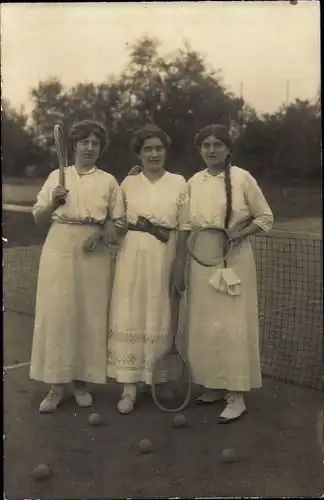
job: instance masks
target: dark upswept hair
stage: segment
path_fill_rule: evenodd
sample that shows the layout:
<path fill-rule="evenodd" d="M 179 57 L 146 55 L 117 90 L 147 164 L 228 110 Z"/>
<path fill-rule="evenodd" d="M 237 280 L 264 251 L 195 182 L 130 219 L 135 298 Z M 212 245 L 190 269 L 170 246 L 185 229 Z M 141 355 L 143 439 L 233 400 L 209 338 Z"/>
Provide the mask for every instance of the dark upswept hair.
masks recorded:
<path fill-rule="evenodd" d="M 229 151 L 229 153 L 226 159 L 224 169 L 224 179 L 226 194 L 226 203 L 225 228 L 229 228 L 229 223 L 231 219 L 233 210 L 232 203 L 232 194 L 231 171 L 230 173 L 231 165 L 231 155 L 233 147 L 232 139 L 229 131 L 224 125 L 216 124 L 212 124 L 206 126 L 201 129 L 195 137 L 195 143 L 198 148 L 200 148 L 202 143 L 207 137 L 212 136 L 218 139 L 225 144 Z"/>
<path fill-rule="evenodd" d="M 73 150 L 77 142 L 81 140 L 86 139 L 92 133 L 97 136 L 100 142 L 100 155 L 102 155 L 104 151 L 109 145 L 109 138 L 106 130 L 104 126 L 100 123 L 96 121 L 92 120 L 84 120 L 74 124 L 71 129 L 70 134 L 70 139 Z"/>
<path fill-rule="evenodd" d="M 171 143 L 171 141 L 169 137 L 163 130 L 153 124 L 149 124 L 137 130 L 134 134 L 133 138 L 131 142 L 131 149 L 134 154 L 138 156 L 145 140 L 155 137 L 159 138 L 163 143 L 166 149 L 168 149 Z"/>

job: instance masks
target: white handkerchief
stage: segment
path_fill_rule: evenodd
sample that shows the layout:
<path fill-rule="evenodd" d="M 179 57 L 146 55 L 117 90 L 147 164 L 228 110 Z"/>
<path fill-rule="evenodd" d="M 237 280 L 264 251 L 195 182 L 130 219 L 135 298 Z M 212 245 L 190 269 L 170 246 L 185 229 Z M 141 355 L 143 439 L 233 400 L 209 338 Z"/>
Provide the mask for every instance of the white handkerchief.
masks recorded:
<path fill-rule="evenodd" d="M 235 296 L 240 295 L 241 291 L 241 282 L 237 276 L 231 268 L 222 268 L 224 269 L 219 269 L 214 273 L 210 279 L 209 283 L 217 290 L 230 295 Z"/>
<path fill-rule="evenodd" d="M 209 281 L 210 284 L 217 290 L 219 290 L 221 277 L 222 277 L 222 272 L 221 274 L 222 269 L 219 269 L 215 271 L 215 272 L 211 277 Z"/>

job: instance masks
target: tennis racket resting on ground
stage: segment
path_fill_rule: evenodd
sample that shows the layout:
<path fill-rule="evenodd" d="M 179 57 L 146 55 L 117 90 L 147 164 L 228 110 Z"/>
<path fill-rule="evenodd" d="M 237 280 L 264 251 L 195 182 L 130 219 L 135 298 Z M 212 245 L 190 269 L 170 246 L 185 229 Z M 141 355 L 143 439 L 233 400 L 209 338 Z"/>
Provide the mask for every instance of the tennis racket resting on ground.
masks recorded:
<path fill-rule="evenodd" d="M 187 246 L 189 254 L 196 262 L 205 267 L 214 267 L 223 264 L 226 268 L 228 259 L 236 245 L 236 244 L 230 241 L 224 228 L 218 227 L 207 227 L 192 231 L 187 241 Z M 241 230 L 249 226 L 254 219 L 250 216 L 243 219 L 234 226 L 234 229 Z"/>
<path fill-rule="evenodd" d="M 170 413 L 183 411 L 188 406 L 191 396 L 191 378 L 189 362 L 185 358 L 179 351 L 177 345 L 176 341 L 178 329 L 179 316 L 180 298 L 176 292 L 171 299 L 171 319 L 170 323 L 172 338 L 172 344 L 170 348 L 156 360 L 153 370 L 152 387 L 152 393 L 153 399 L 158 408 L 164 412 Z M 174 397 L 163 397 L 162 392 L 160 395 L 160 389 L 171 393 Z"/>
<path fill-rule="evenodd" d="M 64 169 L 68 166 L 68 160 L 67 149 L 62 129 L 60 125 L 56 124 L 54 127 L 54 139 L 59 166 L 59 185 L 65 188 L 65 173 Z"/>

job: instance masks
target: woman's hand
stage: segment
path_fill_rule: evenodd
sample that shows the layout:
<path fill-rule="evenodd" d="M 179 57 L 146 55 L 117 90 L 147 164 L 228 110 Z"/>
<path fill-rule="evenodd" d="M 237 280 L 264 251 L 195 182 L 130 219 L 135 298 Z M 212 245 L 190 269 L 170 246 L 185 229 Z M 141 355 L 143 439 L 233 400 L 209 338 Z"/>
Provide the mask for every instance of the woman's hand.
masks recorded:
<path fill-rule="evenodd" d="M 110 245 L 115 245 L 119 243 L 119 240 L 114 222 L 110 219 L 107 219 L 102 233 L 103 239 L 104 244 L 108 247 Z"/>
<path fill-rule="evenodd" d="M 226 229 L 225 231 L 230 243 L 234 243 L 232 244 L 237 245 L 244 239 L 244 236 L 242 236 L 241 232 L 237 230 L 234 228 L 230 229 Z"/>
<path fill-rule="evenodd" d="M 116 227 L 115 223 L 111 219 L 107 219 L 102 233 L 103 241 L 107 248 L 110 255 L 114 258 L 116 258 L 120 248 L 120 242 L 124 234 L 124 229 L 121 227 Z"/>
<path fill-rule="evenodd" d="M 91 234 L 89 238 L 85 241 L 83 247 L 84 251 L 89 252 L 90 252 L 94 251 L 97 247 L 98 243 L 102 240 L 103 234 L 101 230 L 102 229 L 100 229 Z"/>
<path fill-rule="evenodd" d="M 142 173 L 142 167 L 140 166 L 134 165 L 136 166 L 133 166 L 130 170 L 127 175 L 129 176 L 138 175 L 141 171 Z"/>
<path fill-rule="evenodd" d="M 113 258 L 116 259 L 118 253 L 120 249 L 120 245 L 117 243 L 115 244 L 109 244 L 107 247 L 109 255 Z"/>
<path fill-rule="evenodd" d="M 62 186 L 60 185 L 59 184 L 54 190 L 52 194 L 52 202 L 55 207 L 57 207 L 66 203 L 66 199 L 68 192 L 68 190 Z"/>
<path fill-rule="evenodd" d="M 235 246 L 239 244 L 245 239 L 252 235 L 256 234 L 262 230 L 260 226 L 256 224 L 255 224 L 253 220 L 247 227 L 244 227 L 239 230 L 235 228 L 236 227 L 230 229 L 226 229 L 226 233 L 230 241 L 230 242 L 234 243 L 234 247 Z"/>

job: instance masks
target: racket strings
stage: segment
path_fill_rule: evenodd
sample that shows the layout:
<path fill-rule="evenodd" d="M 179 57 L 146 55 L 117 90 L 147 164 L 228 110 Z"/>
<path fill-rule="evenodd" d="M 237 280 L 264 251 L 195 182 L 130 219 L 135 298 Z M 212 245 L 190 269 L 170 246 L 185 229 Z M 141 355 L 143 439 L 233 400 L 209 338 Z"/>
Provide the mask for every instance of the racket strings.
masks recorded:
<path fill-rule="evenodd" d="M 182 407 L 188 399 L 190 388 L 190 374 L 185 362 L 179 354 L 167 354 L 156 366 L 154 381 L 155 397 L 157 404 L 165 411 L 174 411 Z"/>
<path fill-rule="evenodd" d="M 223 230 L 215 228 L 206 228 L 193 233 L 189 238 L 188 245 L 189 253 L 194 260 L 202 265 L 213 266 L 220 264 L 226 264 L 226 259 L 231 248 L 231 246 Z"/>
<path fill-rule="evenodd" d="M 183 363 L 182 359 L 180 355 L 175 353 L 169 353 L 156 365 L 155 370 L 156 370 L 155 375 L 155 379 L 156 383 L 162 383 L 168 380 L 175 380 L 182 376 L 183 368 Z"/>
<path fill-rule="evenodd" d="M 156 404 L 162 411 L 171 412 L 180 411 L 186 407 L 190 399 L 191 385 L 190 371 L 185 360 L 178 351 L 177 343 L 174 341 L 178 331 L 179 313 L 179 306 L 180 300 L 178 296 L 171 297 L 171 332 L 173 336 L 173 342 L 171 347 L 167 353 L 156 361 L 153 371 L 152 390 L 153 398 Z"/>

